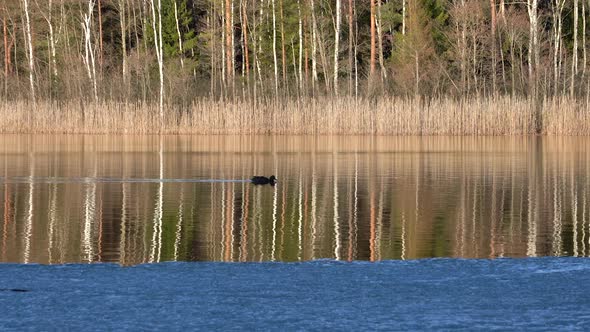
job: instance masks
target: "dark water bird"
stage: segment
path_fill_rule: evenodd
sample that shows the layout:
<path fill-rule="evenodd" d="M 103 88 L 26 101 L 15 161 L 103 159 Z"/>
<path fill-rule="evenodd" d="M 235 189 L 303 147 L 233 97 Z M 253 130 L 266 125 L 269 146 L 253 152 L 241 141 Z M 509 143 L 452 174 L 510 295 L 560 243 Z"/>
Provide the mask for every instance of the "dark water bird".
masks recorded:
<path fill-rule="evenodd" d="M 30 291 L 26 289 L 12 288 L 0 288 L 0 291 L 15 292 L 28 292 Z"/>
<path fill-rule="evenodd" d="M 251 178 L 251 182 L 256 185 L 264 185 L 269 184 L 273 187 L 276 183 L 276 177 L 273 175 L 272 174 L 269 178 L 262 176 L 255 176 Z"/>

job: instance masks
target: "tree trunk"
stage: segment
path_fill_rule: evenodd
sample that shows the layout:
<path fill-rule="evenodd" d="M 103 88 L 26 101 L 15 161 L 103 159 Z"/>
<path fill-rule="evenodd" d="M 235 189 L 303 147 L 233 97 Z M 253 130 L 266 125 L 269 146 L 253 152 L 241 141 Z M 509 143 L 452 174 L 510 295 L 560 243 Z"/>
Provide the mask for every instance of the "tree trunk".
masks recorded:
<path fill-rule="evenodd" d="M 86 66 L 88 77 L 92 85 L 93 89 L 93 93 L 95 102 L 98 102 L 97 83 L 96 75 L 95 60 L 94 49 L 92 43 L 92 18 L 94 10 L 94 0 L 90 0 L 88 3 L 88 13 L 84 14 L 82 23 L 84 30 L 85 47 L 85 51 L 84 62 Z"/>
<path fill-rule="evenodd" d="M 341 25 L 341 0 L 336 0 L 336 23 L 335 27 L 334 50 L 334 77 L 333 75 L 334 83 L 334 93 L 337 97 L 338 93 L 338 76 L 339 64 L 338 60 L 339 50 L 339 44 Z"/>
<path fill-rule="evenodd" d="M 288 88 L 287 71 L 286 73 L 287 68 L 286 59 L 285 38 L 284 23 L 284 19 L 283 0 L 279 0 L 279 5 L 281 25 L 280 24 L 281 34 L 281 41 L 282 63 L 282 71 L 283 87 Z"/>
<path fill-rule="evenodd" d="M 277 40 L 276 31 L 276 15 L 275 0 L 272 0 L 272 11 L 273 33 L 273 61 L 274 67 L 275 89 L 275 96 L 278 96 L 278 64 L 276 46 L 276 38 Z"/>
<path fill-rule="evenodd" d="M 99 62 L 100 78 L 102 81 L 103 65 L 103 33 L 102 12 L 102 5 L 101 0 L 98 0 L 98 11 L 97 9 L 98 14 L 99 34 Z"/>
<path fill-rule="evenodd" d="M 243 55 L 245 63 L 245 71 L 248 82 L 249 82 L 249 68 L 250 66 L 249 61 L 249 57 L 248 34 L 248 27 L 247 4 L 247 0 L 245 0 L 243 5 L 242 8 L 242 13 L 243 21 L 242 25 L 243 41 L 244 46 Z"/>
<path fill-rule="evenodd" d="M 161 128 L 159 129 L 162 130 L 163 129 L 164 119 L 163 100 L 164 96 L 164 82 L 163 61 L 162 32 L 161 9 L 161 0 L 157 0 L 157 7 L 156 9 L 154 3 L 156 0 L 150 0 L 152 15 L 152 26 L 154 37 L 154 44 L 156 51 L 156 57 L 158 62 L 159 80 L 160 84 L 159 95 L 159 111 Z M 155 16 L 157 11 L 157 17 Z"/>
<path fill-rule="evenodd" d="M 497 27 L 496 20 L 496 15 L 495 0 L 490 0 L 491 24 L 491 43 L 492 41 L 491 50 L 492 74 L 492 92 L 495 93 L 496 91 L 496 25 Z"/>
<path fill-rule="evenodd" d="M 349 96 L 352 95 L 353 87 L 353 37 L 354 33 L 353 24 L 353 0 L 348 0 L 348 23 L 349 27 L 348 54 L 348 68 L 349 72 L 348 79 L 348 92 Z"/>
<path fill-rule="evenodd" d="M 570 90 L 570 94 L 573 98 L 575 86 L 574 81 L 575 83 L 575 78 L 578 67 L 578 9 L 578 0 L 574 0 L 574 11 L 573 34 L 573 45 L 572 58 L 571 73 Z"/>
<path fill-rule="evenodd" d="M 402 0 L 402 35 L 404 35 L 405 37 L 406 31 L 406 0 Z"/>
<path fill-rule="evenodd" d="M 298 67 L 299 75 L 299 86 L 300 94 L 303 90 L 303 80 L 304 82 L 303 75 L 303 47 L 304 43 L 303 36 L 303 23 L 301 9 L 301 5 L 300 0 L 297 0 L 298 10 L 298 26 L 299 48 L 299 57 L 298 61 L 299 63 Z"/>
<path fill-rule="evenodd" d="M 225 0 L 225 39 L 226 37 L 225 44 L 226 58 L 227 76 L 226 78 L 228 82 L 231 82 L 233 79 L 232 56 L 232 41 L 233 37 L 232 26 L 232 17 L 231 13 L 232 5 L 231 0 Z"/>
<path fill-rule="evenodd" d="M 122 64 L 122 71 L 123 81 L 126 86 L 127 80 L 127 54 L 126 50 L 127 46 L 126 20 L 125 4 L 125 0 L 119 0 L 119 15 L 120 19 L 121 37 Z"/>
<path fill-rule="evenodd" d="M 383 46 L 382 30 L 381 26 L 382 24 L 381 9 L 381 0 L 376 0 L 378 5 L 377 6 L 377 15 L 376 24 L 378 44 L 377 43 L 378 48 L 379 66 L 380 64 L 381 74 L 381 79 L 382 83 L 387 77 L 387 76 L 384 63 Z"/>
<path fill-rule="evenodd" d="M 30 90 L 32 102 L 36 103 L 35 83 L 34 70 L 34 58 L 33 45 L 31 33 L 31 26 L 29 10 L 29 5 L 28 0 L 23 0 L 26 22 L 26 44 L 28 49 L 29 71 Z"/>
<path fill-rule="evenodd" d="M 311 5 L 312 25 L 312 52 L 311 56 L 312 64 L 312 90 L 315 91 L 315 86 L 318 80 L 317 67 L 317 25 L 315 11 L 315 7 L 314 0 L 310 0 Z"/>
<path fill-rule="evenodd" d="M 376 47 L 375 14 L 375 0 L 370 0 L 370 71 L 369 80 L 372 81 L 375 72 L 376 66 L 375 59 L 376 51 Z"/>
<path fill-rule="evenodd" d="M 177 0 L 173 0 L 174 2 L 174 7 L 175 23 L 178 37 L 179 45 L 179 56 L 180 60 L 181 68 L 184 68 L 183 51 L 182 35 L 180 29 L 178 17 Z"/>
<path fill-rule="evenodd" d="M 529 18 L 529 38 L 528 59 L 529 85 L 530 90 L 531 94 L 536 94 L 536 86 L 537 82 L 536 78 L 537 68 L 539 64 L 540 53 L 538 45 L 538 0 L 527 0 L 527 10 Z"/>

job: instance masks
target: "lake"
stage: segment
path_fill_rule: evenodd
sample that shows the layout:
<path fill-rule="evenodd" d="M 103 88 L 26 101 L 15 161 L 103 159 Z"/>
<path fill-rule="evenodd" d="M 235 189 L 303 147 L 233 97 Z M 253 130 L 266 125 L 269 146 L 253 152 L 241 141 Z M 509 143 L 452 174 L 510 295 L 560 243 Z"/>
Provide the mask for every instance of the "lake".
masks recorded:
<path fill-rule="evenodd" d="M 258 136 L 10 135 L 0 135 L 0 262 L 57 264 L 66 263 L 111 262 L 127 265 L 168 261 L 275 261 L 290 262 L 322 259 L 375 261 L 441 257 L 480 258 L 556 256 L 588 256 L 590 252 L 590 138 L 570 137 L 480 137 Z M 256 186 L 247 181 L 252 175 L 273 175 L 279 180 L 276 186 Z"/>

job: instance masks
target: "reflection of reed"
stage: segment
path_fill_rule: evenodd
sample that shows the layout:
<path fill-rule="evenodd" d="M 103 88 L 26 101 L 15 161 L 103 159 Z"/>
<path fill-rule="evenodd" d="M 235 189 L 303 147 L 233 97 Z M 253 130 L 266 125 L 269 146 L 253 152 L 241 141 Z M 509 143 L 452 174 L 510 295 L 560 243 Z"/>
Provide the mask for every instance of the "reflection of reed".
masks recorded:
<path fill-rule="evenodd" d="M 229 153 L 217 153 L 199 140 L 161 137 L 142 138 L 141 143 L 110 147 L 116 155 L 98 144 L 97 138 L 86 138 L 94 148 L 79 152 L 87 158 L 58 164 L 55 158 L 79 158 L 71 149 L 75 142 L 64 139 L 64 156 L 60 151 L 31 155 L 7 154 L 4 159 L 6 176 L 19 176 L 13 170 L 25 165 L 29 171 L 25 185 L 4 183 L 1 261 L 43 262 L 100 261 L 114 260 L 124 264 L 170 260 L 219 260 L 228 261 L 305 260 L 321 258 L 378 260 L 396 258 L 404 259 L 441 256 L 482 257 L 565 255 L 588 256 L 590 248 L 589 205 L 587 201 L 590 184 L 588 141 L 584 139 L 502 138 L 377 138 L 254 138 L 239 140 L 206 137 L 201 139 Z M 229 182 L 195 183 L 133 183 L 111 184 L 92 181 L 79 185 L 34 182 L 37 176 L 85 176 L 89 165 L 95 177 L 247 179 L 252 174 L 277 174 L 280 182 L 276 187 Z M 134 147 L 141 151 L 147 145 L 152 154 L 132 154 Z M 66 168 L 78 160 L 80 168 Z"/>

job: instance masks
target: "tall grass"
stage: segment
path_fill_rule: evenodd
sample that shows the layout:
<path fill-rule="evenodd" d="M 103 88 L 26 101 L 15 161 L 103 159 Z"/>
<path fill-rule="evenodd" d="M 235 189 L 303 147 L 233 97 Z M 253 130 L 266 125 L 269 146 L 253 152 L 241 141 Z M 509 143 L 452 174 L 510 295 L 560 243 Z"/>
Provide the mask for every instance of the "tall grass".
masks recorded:
<path fill-rule="evenodd" d="M 41 102 L 35 104 L 18 101 L 6 101 L 0 104 L 0 133 L 109 133 L 132 134 L 342 134 L 411 135 L 524 135 L 537 133 L 534 112 L 540 110 L 542 125 L 540 133 L 546 135 L 590 135 L 590 103 L 586 100 L 581 101 L 564 97 L 547 99 L 534 103 L 525 98 L 504 96 L 493 98 L 473 98 L 457 100 L 450 98 L 421 99 L 388 97 L 381 97 L 376 99 L 323 97 L 319 98 L 279 100 L 272 98 L 255 100 L 224 100 L 200 99 L 183 108 L 171 104 L 166 108 L 164 119 L 160 119 L 157 104 L 108 102 L 100 103 L 88 103 L 82 100 L 76 100 L 57 103 Z"/>

